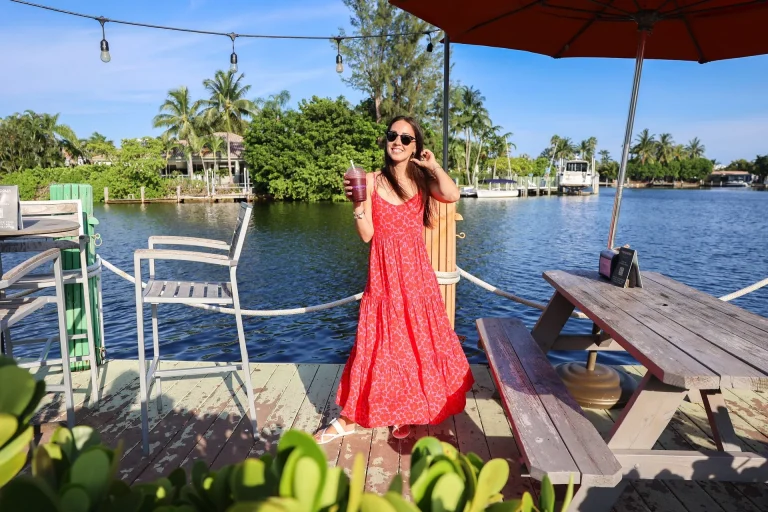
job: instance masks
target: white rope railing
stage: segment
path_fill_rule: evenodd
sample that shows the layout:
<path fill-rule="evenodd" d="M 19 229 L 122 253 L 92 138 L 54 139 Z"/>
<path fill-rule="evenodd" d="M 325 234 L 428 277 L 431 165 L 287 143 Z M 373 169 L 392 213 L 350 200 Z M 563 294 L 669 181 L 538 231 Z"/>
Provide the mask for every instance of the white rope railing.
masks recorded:
<path fill-rule="evenodd" d="M 329 303 L 312 306 L 275 310 L 241 310 L 242 316 L 259 316 L 263 317 L 296 315 L 315 312 L 347 304 L 362 299 L 363 292 Z M 235 314 L 235 310 L 231 308 L 201 304 L 185 304 L 189 306 L 220 313 Z M 127 280 L 135 284 L 135 277 L 121 270 L 102 258 L 102 264 L 108 269 Z M 142 288 L 146 288 L 147 283 L 142 282 Z"/>
<path fill-rule="evenodd" d="M 746 287 L 742 289 L 723 296 L 719 297 L 720 300 L 725 301 L 730 301 L 757 290 L 768 285 L 768 278 L 758 282 Z"/>
<path fill-rule="evenodd" d="M 546 309 L 546 304 L 541 303 L 523 298 L 498 288 L 457 267 L 457 271 L 449 272 L 435 271 L 438 283 L 442 285 L 455 284 L 463 277 L 472 283 L 495 294 L 533 308 L 541 310 Z M 267 317 L 296 315 L 315 312 L 359 301 L 362 297 L 362 292 L 345 298 L 327 303 L 311 306 L 273 310 L 252 310 L 246 309 L 240 310 L 243 316 Z M 720 298 L 720 300 L 727 301 L 737 298 L 768 285 L 768 278 L 759 282 Z M 135 278 L 101 257 L 102 264 L 117 275 L 135 284 Z M 220 313 L 235 314 L 235 310 L 231 308 L 202 304 L 185 304 L 189 306 Z M 589 318 L 583 313 L 575 310 L 570 316 L 574 318 L 583 319 Z M 147 284 L 143 282 L 141 287 L 145 288 Z"/>
<path fill-rule="evenodd" d="M 526 299 L 500 289 L 478 278 L 458 267 L 457 268 L 459 274 L 467 280 L 480 287 L 495 294 L 536 309 L 544 310 L 547 305 Z M 583 313 L 575 310 L 571 315 L 571 317 L 581 319 L 587 319 L 588 317 Z"/>

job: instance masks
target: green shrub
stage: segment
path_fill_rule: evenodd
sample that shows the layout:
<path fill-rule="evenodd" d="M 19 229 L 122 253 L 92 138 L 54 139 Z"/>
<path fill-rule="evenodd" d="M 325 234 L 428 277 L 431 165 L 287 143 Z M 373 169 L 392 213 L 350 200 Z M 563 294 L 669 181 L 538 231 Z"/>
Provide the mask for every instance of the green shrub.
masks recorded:
<path fill-rule="evenodd" d="M 22 468 L 26 461 L 27 449 L 33 437 L 33 429 L 29 423 L 45 391 L 45 382 L 36 382 L 27 370 L 18 367 L 13 360 L 4 356 L 0 356 L 0 422 L 0 488 L 10 481 Z"/>

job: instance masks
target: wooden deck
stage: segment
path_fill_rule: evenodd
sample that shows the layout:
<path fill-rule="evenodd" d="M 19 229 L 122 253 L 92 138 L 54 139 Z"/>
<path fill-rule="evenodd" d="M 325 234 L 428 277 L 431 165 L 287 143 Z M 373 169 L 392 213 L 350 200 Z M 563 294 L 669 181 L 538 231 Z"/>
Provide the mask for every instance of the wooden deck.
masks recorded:
<path fill-rule="evenodd" d="M 105 443 L 113 445 L 122 439 L 125 450 L 119 474 L 128 482 L 150 481 L 167 474 L 180 465 L 190 469 L 195 460 L 202 459 L 214 468 L 260 454 L 274 447 L 283 431 L 294 428 L 311 432 L 338 414 L 334 394 L 343 368 L 339 365 L 297 364 L 252 364 L 252 377 L 256 395 L 258 423 L 266 442 L 253 443 L 244 406 L 246 402 L 241 380 L 234 375 L 219 374 L 163 381 L 161 414 L 154 400 L 150 403 L 151 455 L 143 458 L 141 451 L 140 414 L 138 402 L 138 362 L 116 359 L 105 366 L 100 375 L 101 399 L 97 409 L 90 410 L 84 407 L 88 393 L 88 372 L 77 372 L 73 377 L 77 405 L 77 424 L 92 426 L 100 432 Z M 519 457 L 508 422 L 498 401 L 493 398 L 495 387 L 486 366 L 474 365 L 473 370 L 476 380 L 465 411 L 440 425 L 416 428 L 416 436 L 432 435 L 452 443 L 464 452 L 473 451 L 484 459 L 501 456 L 510 462 L 513 475 L 504 492 L 506 496 L 518 496 L 523 490 L 532 489 L 530 480 L 520 475 Z M 673 481 L 642 481 L 631 484 L 614 508 L 616 512 L 768 511 L 768 485 Z M 367 463 L 366 489 L 383 492 L 398 469 L 407 476 L 413 437 L 402 442 L 391 439 L 387 428 L 376 428 L 324 445 L 330 464 L 337 464 L 350 470 L 355 453 L 363 453 Z M 768 394 L 749 391 L 726 391 L 726 399 L 732 412 L 734 428 L 748 450 L 768 455 Z M 655 448 L 664 449 L 715 448 L 704 408 L 696 403 L 684 402 Z M 43 439 L 48 437 L 56 423 L 65 420 L 60 396 L 46 395 L 36 421 L 42 423 Z M 619 412 L 587 410 L 586 414 L 601 433 L 608 432 Z M 187 367 L 211 363 L 170 362 L 162 364 L 164 368 Z M 629 372 L 639 378 L 643 371 L 642 367 L 628 367 Z M 61 375 L 51 371 L 44 379 L 57 382 Z"/>

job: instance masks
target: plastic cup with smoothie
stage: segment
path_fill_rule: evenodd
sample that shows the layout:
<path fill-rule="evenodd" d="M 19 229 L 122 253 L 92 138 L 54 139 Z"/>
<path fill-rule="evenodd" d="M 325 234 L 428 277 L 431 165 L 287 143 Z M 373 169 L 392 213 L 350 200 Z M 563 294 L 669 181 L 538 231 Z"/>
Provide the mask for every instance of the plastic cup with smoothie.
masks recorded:
<path fill-rule="evenodd" d="M 345 172 L 344 179 L 349 181 L 349 184 L 352 188 L 352 194 L 351 198 L 352 202 L 359 203 L 363 202 L 367 199 L 366 182 L 366 173 L 364 169 L 356 167 L 352 163 L 352 167 Z"/>

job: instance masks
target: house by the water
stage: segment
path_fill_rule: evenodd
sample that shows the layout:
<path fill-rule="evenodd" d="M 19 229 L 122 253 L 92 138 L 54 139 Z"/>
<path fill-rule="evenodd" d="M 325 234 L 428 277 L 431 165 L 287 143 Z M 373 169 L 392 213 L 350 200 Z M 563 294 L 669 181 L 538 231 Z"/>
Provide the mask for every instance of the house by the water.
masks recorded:
<path fill-rule="evenodd" d="M 218 169 L 218 175 L 224 177 L 228 175 L 227 170 L 228 160 L 226 146 L 227 132 L 216 132 L 211 135 L 223 139 L 222 148 L 215 154 L 206 146 L 201 152 L 192 154 L 193 173 L 201 173 L 206 169 Z M 229 137 L 231 168 L 235 183 L 241 182 L 241 171 L 245 171 L 244 150 L 244 137 L 230 132 Z M 167 160 L 167 164 L 161 175 L 166 176 L 177 175 L 188 176 L 188 161 L 183 147 L 177 147 Z M 187 140 L 178 140 L 179 146 L 187 146 Z"/>
<path fill-rule="evenodd" d="M 753 180 L 753 175 L 747 171 L 735 170 L 719 170 L 713 172 L 704 180 L 704 184 L 713 187 L 749 187 Z"/>

